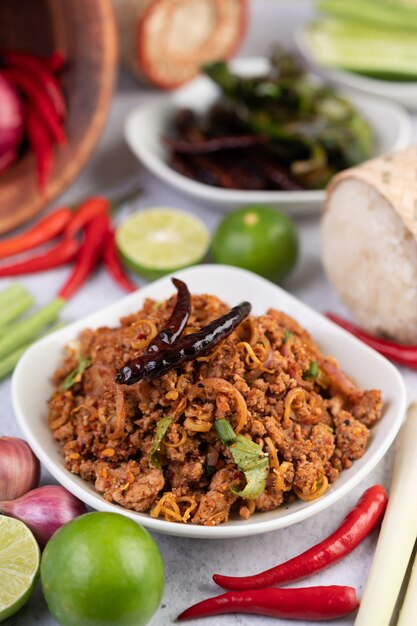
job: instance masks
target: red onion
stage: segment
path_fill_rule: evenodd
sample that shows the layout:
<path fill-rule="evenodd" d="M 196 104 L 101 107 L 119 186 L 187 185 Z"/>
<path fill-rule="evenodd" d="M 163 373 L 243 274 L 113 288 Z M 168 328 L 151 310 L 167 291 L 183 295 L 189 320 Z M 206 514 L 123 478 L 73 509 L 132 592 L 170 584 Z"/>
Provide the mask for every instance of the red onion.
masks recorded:
<path fill-rule="evenodd" d="M 0 437 L 0 501 L 5 500 L 13 500 L 19 497 L 38 486 L 40 474 L 40 466 L 39 462 L 26 442 L 18 438 Z"/>
<path fill-rule="evenodd" d="M 16 159 L 18 151 L 23 135 L 23 125 L 24 125 L 22 104 L 18 92 L 8 78 L 7 79 L 1 71 L 0 74 L 0 172 L 12 163 Z"/>
<path fill-rule="evenodd" d="M 56 530 L 74 518 L 88 511 L 84 504 L 63 487 L 55 485 L 50 485 L 35 489 L 15 500 L 0 502 L 0 513 L 19 519 L 28 526 L 41 546 L 44 546 Z"/>

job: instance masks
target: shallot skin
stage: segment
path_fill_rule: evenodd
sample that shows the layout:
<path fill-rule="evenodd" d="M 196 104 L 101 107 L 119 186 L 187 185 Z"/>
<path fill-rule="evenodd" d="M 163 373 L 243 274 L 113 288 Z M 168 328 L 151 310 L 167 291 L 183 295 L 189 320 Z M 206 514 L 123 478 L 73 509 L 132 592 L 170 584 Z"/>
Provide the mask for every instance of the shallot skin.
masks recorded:
<path fill-rule="evenodd" d="M 0 437 L 0 501 L 7 500 L 13 500 L 20 497 L 38 486 L 40 477 L 40 464 L 38 460 L 27 443 L 21 439 L 9 437 Z"/>
<path fill-rule="evenodd" d="M 33 533 L 41 547 L 45 546 L 53 534 L 62 526 L 76 517 L 87 512 L 86 505 L 63 487 L 56 485 L 48 485 L 33 490 L 15 500 L 0 502 L 0 513 L 20 520 L 26 524 Z"/>

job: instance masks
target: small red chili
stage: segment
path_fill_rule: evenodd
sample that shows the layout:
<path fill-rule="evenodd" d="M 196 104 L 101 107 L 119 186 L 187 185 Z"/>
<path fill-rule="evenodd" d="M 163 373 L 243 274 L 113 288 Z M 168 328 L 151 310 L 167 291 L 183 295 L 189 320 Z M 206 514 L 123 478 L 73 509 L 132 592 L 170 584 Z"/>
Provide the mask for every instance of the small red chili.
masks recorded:
<path fill-rule="evenodd" d="M 222 576 L 217 574 L 213 575 L 213 580 L 220 586 L 226 589 L 241 590 L 262 588 L 302 579 L 325 569 L 342 559 L 361 543 L 366 536 L 378 525 L 384 514 L 387 503 L 387 495 L 385 489 L 380 485 L 374 485 L 365 491 L 356 506 L 345 518 L 340 526 L 329 536 L 322 541 L 301 554 L 285 562 L 256 575 L 241 577 Z"/>
<path fill-rule="evenodd" d="M 44 271 L 67 264 L 75 258 L 79 250 L 79 242 L 73 238 L 65 238 L 41 253 L 18 262 L 0 267 L 0 277 L 14 276 Z"/>
<path fill-rule="evenodd" d="M 50 241 L 63 232 L 72 217 L 72 212 L 70 208 L 66 207 L 60 207 L 44 217 L 33 226 L 21 234 L 7 239 L 0 242 L 0 259 L 27 251 Z"/>
<path fill-rule="evenodd" d="M 108 272 L 119 286 L 129 292 L 136 291 L 139 287 L 131 281 L 124 269 L 120 260 L 115 240 L 115 234 L 113 229 L 109 228 L 105 237 L 102 251 L 103 261 Z"/>
<path fill-rule="evenodd" d="M 59 117 L 62 119 L 66 116 L 66 107 L 61 88 L 56 78 L 51 71 L 45 64 L 44 60 L 38 57 L 17 51 L 4 51 L 1 55 L 6 66 L 13 68 L 19 69 L 27 73 L 40 84 L 48 95 Z"/>
<path fill-rule="evenodd" d="M 35 155 L 36 161 L 39 189 L 44 192 L 50 176 L 53 165 L 53 158 L 52 141 L 49 133 L 42 119 L 39 117 L 38 112 L 29 102 L 26 107 L 26 127 L 30 146 Z"/>
<path fill-rule="evenodd" d="M 346 586 L 317 586 L 315 587 L 299 588 L 250 590 L 238 592 L 230 592 L 201 601 L 187 609 L 178 616 L 177 620 L 181 621 L 194 618 L 231 613 L 241 613 L 261 615 L 278 618 L 317 621 L 325 621 L 339 618 L 348 615 L 357 609 L 359 605 L 354 588 Z"/>
<path fill-rule="evenodd" d="M 417 346 L 400 344 L 396 342 L 376 337 L 369 334 L 359 328 L 350 322 L 339 316 L 326 311 L 325 315 L 332 321 L 343 328 L 348 331 L 369 346 L 387 358 L 399 364 L 404 365 L 412 369 L 417 369 Z"/>
<path fill-rule="evenodd" d="M 58 115 L 50 99 L 44 90 L 43 86 L 38 83 L 34 78 L 19 68 L 7 68 L 2 71 L 11 81 L 26 97 L 36 110 L 40 118 L 48 129 L 54 141 L 59 144 L 65 143 L 66 139 L 65 134 Z"/>
<path fill-rule="evenodd" d="M 58 297 L 68 300 L 78 291 L 95 269 L 99 260 L 105 235 L 109 225 L 109 219 L 107 213 L 101 213 L 85 225 L 85 237 L 80 249 L 75 267 L 64 285 L 59 292 Z"/>
<path fill-rule="evenodd" d="M 71 220 L 66 229 L 66 235 L 71 236 L 75 235 L 84 228 L 86 224 L 99 215 L 102 214 L 108 213 L 110 209 L 110 204 L 109 200 L 103 197 L 98 196 L 96 197 L 90 198 L 82 202 L 75 211 Z"/>

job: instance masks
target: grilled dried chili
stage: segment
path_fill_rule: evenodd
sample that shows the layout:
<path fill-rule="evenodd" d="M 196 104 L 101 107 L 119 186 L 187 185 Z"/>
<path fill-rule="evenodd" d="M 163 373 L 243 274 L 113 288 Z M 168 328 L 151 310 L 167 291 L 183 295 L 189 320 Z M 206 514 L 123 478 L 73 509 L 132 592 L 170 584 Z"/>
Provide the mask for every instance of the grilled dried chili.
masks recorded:
<path fill-rule="evenodd" d="M 285 589 L 277 588 L 225 593 L 219 596 L 206 599 L 190 607 L 178 616 L 177 620 L 181 621 L 201 617 L 231 613 L 241 613 L 263 615 L 271 617 L 315 621 L 325 621 L 339 618 L 349 614 L 356 610 L 359 605 L 354 587 L 345 586 L 318 586 L 302 588 L 289 588 Z"/>
<path fill-rule="evenodd" d="M 221 341 L 230 335 L 233 331 L 249 314 L 252 306 L 248 302 L 244 302 L 231 309 L 228 313 L 213 321 L 198 331 L 178 340 L 173 344 L 168 346 L 156 354 L 146 354 L 128 363 L 116 373 L 115 383 L 132 385 L 140 380 L 151 380 L 161 376 L 170 370 L 210 351 Z"/>
<path fill-rule="evenodd" d="M 199 154 L 204 154 L 226 150 L 245 148 L 255 146 L 264 145 L 270 141 L 270 137 L 259 134 L 241 134 L 239 135 L 230 135 L 211 137 L 205 137 L 192 141 L 180 138 L 168 137 L 163 137 L 163 141 L 174 151 L 179 153 L 192 155 Z"/>
<path fill-rule="evenodd" d="M 176 278 L 171 278 L 172 282 L 178 291 L 175 305 L 170 317 L 164 327 L 152 341 L 148 346 L 145 354 L 156 354 L 179 339 L 188 321 L 191 310 L 191 296 L 187 286 L 184 282 Z"/>
<path fill-rule="evenodd" d="M 340 526 L 329 536 L 303 553 L 285 562 L 256 575 L 243 577 L 224 576 L 215 574 L 212 579 L 220 586 L 226 589 L 239 590 L 249 590 L 258 589 L 302 579 L 323 570 L 337 562 L 351 552 L 380 522 L 384 514 L 387 503 L 387 495 L 385 489 L 380 485 L 375 485 L 366 490 L 355 507 L 345 518 Z"/>

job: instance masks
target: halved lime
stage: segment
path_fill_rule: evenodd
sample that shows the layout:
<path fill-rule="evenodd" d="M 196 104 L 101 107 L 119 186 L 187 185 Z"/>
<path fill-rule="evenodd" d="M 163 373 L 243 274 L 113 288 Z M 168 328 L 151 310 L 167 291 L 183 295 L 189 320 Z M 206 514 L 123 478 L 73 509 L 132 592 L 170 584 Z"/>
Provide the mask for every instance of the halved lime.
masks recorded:
<path fill-rule="evenodd" d="M 29 598 L 35 585 L 39 574 L 40 554 L 39 547 L 31 531 L 21 521 L 0 515 L 0 621 L 4 620 L 19 610 Z"/>
<path fill-rule="evenodd" d="M 193 215 L 176 209 L 156 207 L 140 211 L 131 216 L 116 229 L 116 240 L 119 251 L 124 261 L 132 270 L 149 279 L 154 279 L 187 266 L 193 265 L 201 261 L 207 253 L 210 241 L 210 237 L 207 229 L 202 221 Z"/>

